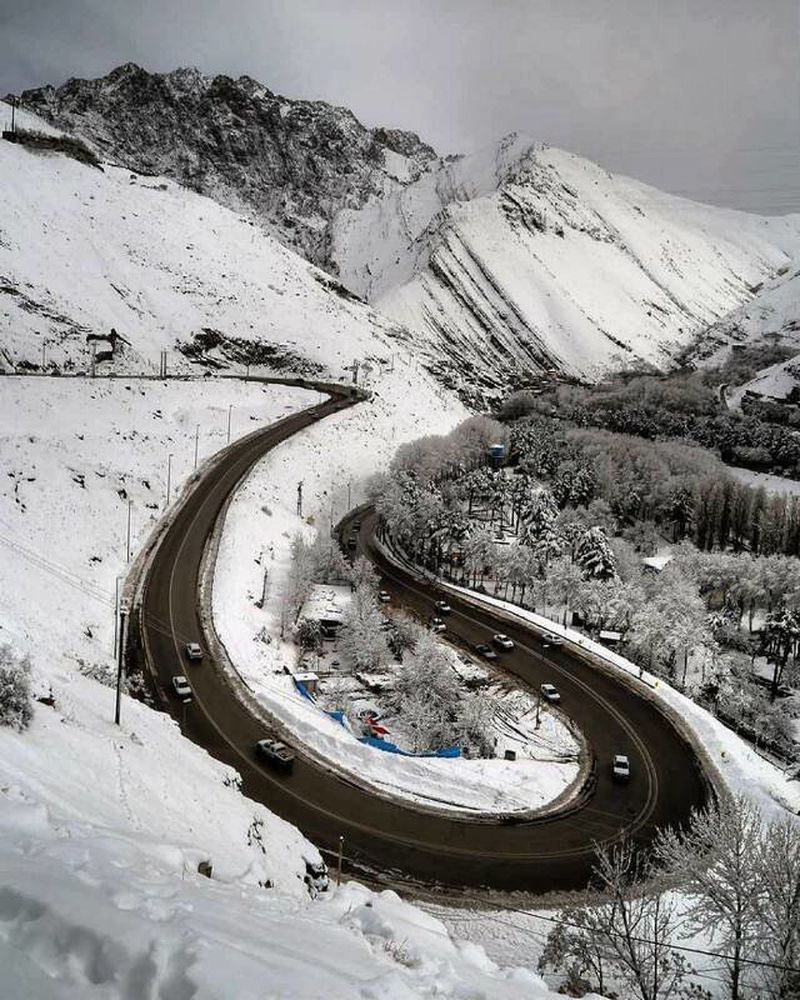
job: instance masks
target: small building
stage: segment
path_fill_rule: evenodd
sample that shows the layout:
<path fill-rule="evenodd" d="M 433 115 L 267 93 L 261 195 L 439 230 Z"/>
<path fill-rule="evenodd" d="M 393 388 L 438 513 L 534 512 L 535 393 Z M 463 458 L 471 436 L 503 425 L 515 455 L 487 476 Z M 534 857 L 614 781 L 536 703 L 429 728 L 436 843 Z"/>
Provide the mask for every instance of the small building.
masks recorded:
<path fill-rule="evenodd" d="M 601 630 L 599 634 L 599 640 L 604 643 L 613 644 L 619 643 L 623 637 L 621 632 L 610 630 Z"/>
<path fill-rule="evenodd" d="M 300 691 L 304 688 L 311 696 L 315 697 L 317 693 L 319 681 L 319 677 L 316 673 L 308 671 L 291 672 L 292 679 Z"/>

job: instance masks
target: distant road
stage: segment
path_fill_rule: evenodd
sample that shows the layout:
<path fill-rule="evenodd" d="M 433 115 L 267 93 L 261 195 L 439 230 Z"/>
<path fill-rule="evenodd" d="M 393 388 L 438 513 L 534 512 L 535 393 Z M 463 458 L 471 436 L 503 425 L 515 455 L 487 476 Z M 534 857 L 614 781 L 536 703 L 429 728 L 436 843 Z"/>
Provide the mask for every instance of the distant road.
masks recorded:
<path fill-rule="evenodd" d="M 436 815 L 383 799 L 329 772 L 299 752 L 292 774 L 284 775 L 263 766 L 254 756 L 253 745 L 265 735 L 263 726 L 237 698 L 225 676 L 208 658 L 199 666 L 188 666 L 181 649 L 187 639 L 206 643 L 197 605 L 202 552 L 229 495 L 258 459 L 282 441 L 323 417 L 353 404 L 352 398 L 336 396 L 232 445 L 218 463 L 201 477 L 161 540 L 148 571 L 143 599 L 142 632 L 146 641 L 147 661 L 163 703 L 180 719 L 180 706 L 170 695 L 170 679 L 175 673 L 188 675 L 195 697 L 186 714 L 185 731 L 191 739 L 240 771 L 244 792 L 297 826 L 323 849 L 334 852 L 342 835 L 351 870 L 446 885 L 542 891 L 572 889 L 585 885 L 592 867 L 594 844 L 628 830 L 638 843 L 648 844 L 659 825 L 684 821 L 692 808 L 705 802 L 706 784 L 694 753 L 657 709 L 622 683 L 566 651 L 544 650 L 531 629 L 509 624 L 416 580 L 383 560 L 373 544 L 374 516 L 363 517 L 358 542 L 378 567 L 394 601 L 427 616 L 436 597 L 445 596 L 454 609 L 447 626 L 468 642 L 484 640 L 497 630 L 510 634 L 518 647 L 502 659 L 510 671 L 534 686 L 545 680 L 558 683 L 564 709 L 583 730 L 600 760 L 595 787 L 582 806 L 555 817 L 524 823 L 481 822 Z M 608 761 L 616 751 L 630 754 L 634 776 L 627 787 L 613 784 Z"/>

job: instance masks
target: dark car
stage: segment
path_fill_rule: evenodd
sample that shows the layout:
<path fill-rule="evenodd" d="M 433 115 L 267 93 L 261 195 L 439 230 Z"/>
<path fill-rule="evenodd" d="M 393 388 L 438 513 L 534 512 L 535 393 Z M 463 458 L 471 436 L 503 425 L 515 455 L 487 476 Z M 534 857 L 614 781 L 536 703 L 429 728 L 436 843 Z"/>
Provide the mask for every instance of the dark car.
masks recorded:
<path fill-rule="evenodd" d="M 488 660 L 497 660 L 497 653 L 492 646 L 486 643 L 482 643 L 475 646 L 475 650 L 479 655 Z"/>
<path fill-rule="evenodd" d="M 280 741 L 272 739 L 262 739 L 255 744 L 256 753 L 270 763 L 283 768 L 287 769 L 291 768 L 296 757 L 287 745 Z"/>
<path fill-rule="evenodd" d="M 435 612 L 437 615 L 442 614 L 450 614 L 452 610 L 451 606 L 447 602 L 443 600 L 438 600 L 434 606 Z"/>

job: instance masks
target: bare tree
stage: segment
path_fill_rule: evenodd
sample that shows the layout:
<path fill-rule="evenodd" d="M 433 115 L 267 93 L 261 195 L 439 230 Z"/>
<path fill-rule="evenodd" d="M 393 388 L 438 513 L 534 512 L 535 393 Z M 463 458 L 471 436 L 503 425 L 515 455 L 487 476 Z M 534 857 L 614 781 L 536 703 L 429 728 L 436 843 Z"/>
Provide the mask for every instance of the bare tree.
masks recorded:
<path fill-rule="evenodd" d="M 794 819 L 788 818 L 771 822 L 763 835 L 758 856 L 752 860 L 759 873 L 762 890 L 758 906 L 759 933 L 756 946 L 759 959 L 766 964 L 757 968 L 763 990 L 777 1000 L 800 997 L 800 898 L 800 829 Z"/>
<path fill-rule="evenodd" d="M 676 904 L 659 887 L 645 886 L 653 877 L 653 869 L 627 840 L 608 849 L 598 849 L 595 874 L 600 890 L 600 904 L 568 908 L 560 915 L 564 926 L 556 925 L 543 954 L 541 968 L 565 969 L 571 978 L 593 977 L 592 986 L 602 993 L 612 980 L 625 988 L 624 995 L 637 997 L 641 1000 L 666 1000 L 683 995 L 692 990 L 686 980 L 693 970 L 680 953 L 670 946 L 677 929 Z"/>
<path fill-rule="evenodd" d="M 712 805 L 700 812 L 695 812 L 687 829 L 662 831 L 656 846 L 656 855 L 667 871 L 678 878 L 689 897 L 688 926 L 697 933 L 714 934 L 729 957 L 725 961 L 731 1000 L 739 1000 L 744 995 L 746 960 L 756 952 L 762 891 L 760 866 L 755 862 L 761 852 L 761 814 L 756 806 L 742 797 Z"/>

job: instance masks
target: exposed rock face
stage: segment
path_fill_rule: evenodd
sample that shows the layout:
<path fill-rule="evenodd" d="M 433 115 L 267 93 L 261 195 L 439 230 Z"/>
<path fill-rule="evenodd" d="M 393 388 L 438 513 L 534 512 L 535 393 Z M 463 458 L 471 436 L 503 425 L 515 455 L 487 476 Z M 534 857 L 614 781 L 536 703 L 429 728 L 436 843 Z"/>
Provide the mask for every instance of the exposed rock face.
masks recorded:
<path fill-rule="evenodd" d="M 316 263 L 329 267 L 330 221 L 341 208 L 359 208 L 371 194 L 382 194 L 417 178 L 437 155 L 413 133 L 387 129 L 367 130 L 350 111 L 321 102 L 286 100 L 251 78 L 205 77 L 197 69 L 181 69 L 165 74 L 152 74 L 133 64 L 126 64 L 97 80 L 71 79 L 57 89 L 49 86 L 21 93 L 20 103 L 54 125 L 85 139 L 104 157 L 142 173 L 156 173 L 170 177 L 237 210 L 253 213 L 280 240 Z"/>

